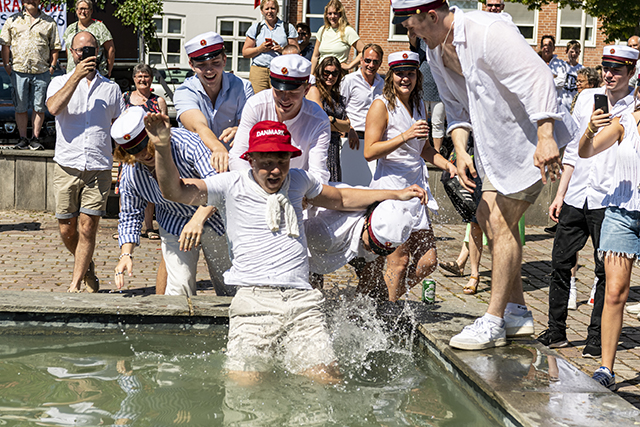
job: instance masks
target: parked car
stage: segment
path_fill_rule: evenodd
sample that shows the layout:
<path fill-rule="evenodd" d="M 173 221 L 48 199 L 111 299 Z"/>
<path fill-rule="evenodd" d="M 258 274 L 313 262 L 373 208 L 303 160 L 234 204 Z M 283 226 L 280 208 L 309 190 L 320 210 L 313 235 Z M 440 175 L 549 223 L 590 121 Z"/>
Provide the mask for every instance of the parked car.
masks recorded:
<path fill-rule="evenodd" d="M 15 110 L 12 98 L 12 85 L 11 80 L 4 67 L 0 66 L 0 144 L 4 145 L 13 146 L 18 142 L 19 136 L 15 118 Z M 55 145 L 55 118 L 47 111 L 45 114 L 45 120 L 41 132 L 42 144 L 47 149 L 53 149 Z M 30 139 L 32 135 L 32 124 L 30 119 L 28 126 L 27 135 Z M 63 74 L 62 70 L 58 69 L 54 73 L 53 77 Z M 30 118 L 32 114 L 31 108 L 28 112 Z"/>
<path fill-rule="evenodd" d="M 154 78 L 151 87 L 152 93 L 153 93 L 164 98 L 167 104 L 168 110 L 168 115 L 172 122 L 177 126 L 176 111 L 173 99 L 173 95 L 178 87 L 183 83 L 185 79 L 195 74 L 190 68 L 184 67 L 171 67 L 167 68 L 163 66 L 157 66 L 153 69 L 154 73 Z"/>

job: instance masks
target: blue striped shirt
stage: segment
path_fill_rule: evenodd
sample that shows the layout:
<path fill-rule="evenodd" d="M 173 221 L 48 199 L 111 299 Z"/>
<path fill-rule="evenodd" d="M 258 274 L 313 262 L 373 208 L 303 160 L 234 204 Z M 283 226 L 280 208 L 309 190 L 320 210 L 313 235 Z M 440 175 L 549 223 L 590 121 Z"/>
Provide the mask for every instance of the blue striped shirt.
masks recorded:
<path fill-rule="evenodd" d="M 167 200 L 162 196 L 158 183 L 147 166 L 137 162 L 133 165 L 123 164 L 120 188 L 120 209 L 118 229 L 120 247 L 125 243 L 132 243 L 139 244 L 141 230 L 144 219 L 144 212 L 148 202 L 156 204 L 156 218 L 160 226 L 172 235 L 179 236 L 183 228 L 193 216 L 198 207 L 174 202 Z M 182 178 L 206 178 L 216 174 L 210 163 L 211 152 L 203 143 L 198 135 L 182 128 L 172 128 L 171 145 L 173 159 Z M 219 235 L 223 235 L 225 231 L 222 219 L 217 212 L 209 218 L 205 224 L 211 226 Z"/>

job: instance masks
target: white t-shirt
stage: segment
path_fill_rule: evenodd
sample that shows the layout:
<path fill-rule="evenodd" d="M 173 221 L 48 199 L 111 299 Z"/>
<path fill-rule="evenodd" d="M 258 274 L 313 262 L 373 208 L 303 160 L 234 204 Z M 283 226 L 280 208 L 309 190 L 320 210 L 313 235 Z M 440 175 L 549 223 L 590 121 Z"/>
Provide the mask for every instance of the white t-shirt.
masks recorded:
<path fill-rule="evenodd" d="M 367 262 L 375 260 L 379 256 L 364 249 L 361 243 L 361 238 L 365 219 L 364 215 L 365 211 L 345 212 L 319 208 L 314 216 L 309 218 L 305 223 L 309 252 L 309 268 L 311 272 L 319 274 L 328 274 L 340 268 L 356 257 L 364 257 Z"/>
<path fill-rule="evenodd" d="M 204 180 L 208 190 L 208 205 L 217 206 L 225 220 L 232 263 L 232 268 L 224 273 L 225 285 L 283 287 L 303 289 L 312 289 L 308 281 L 309 267 L 307 253 L 307 243 L 303 224 L 302 207 L 303 196 L 312 200 L 322 192 L 322 184 L 307 172 L 299 169 L 291 169 L 289 173 L 290 181 L 288 196 L 295 210 L 301 235 L 297 238 L 288 236 L 285 223 L 285 216 L 281 208 L 280 231 L 272 232 L 266 224 L 266 200 L 251 187 L 245 184 L 243 174 L 247 174 L 253 181 L 252 170 L 234 171 L 209 177 Z"/>
<path fill-rule="evenodd" d="M 291 159 L 291 168 L 299 168 L 307 171 L 322 183 L 328 183 L 330 175 L 327 166 L 327 156 L 331 133 L 331 126 L 327 114 L 314 102 L 303 98 L 303 104 L 299 113 L 292 119 L 284 122 L 292 136 L 292 144 L 302 150 L 302 155 Z M 233 145 L 229 153 L 229 170 L 242 170 L 250 168 L 249 162 L 239 157 L 246 152 L 249 146 L 249 133 L 252 127 L 259 122 L 267 120 L 278 121 L 272 90 L 268 89 L 260 92 L 247 100 Z"/>
<path fill-rule="evenodd" d="M 318 62 L 319 63 L 325 58 L 329 56 L 335 56 L 342 64 L 347 61 L 350 49 L 360 38 L 356 31 L 350 25 L 345 28 L 343 37 L 341 37 L 339 32 L 332 28 L 325 28 L 323 25 L 317 32 L 317 42 L 319 42 L 319 52 L 320 56 Z"/>

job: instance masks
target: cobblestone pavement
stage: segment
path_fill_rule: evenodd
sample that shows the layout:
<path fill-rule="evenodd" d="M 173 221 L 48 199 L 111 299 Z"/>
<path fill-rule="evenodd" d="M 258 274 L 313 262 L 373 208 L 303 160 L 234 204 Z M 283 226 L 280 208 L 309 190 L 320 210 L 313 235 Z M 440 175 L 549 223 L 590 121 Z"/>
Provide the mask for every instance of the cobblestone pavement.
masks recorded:
<path fill-rule="evenodd" d="M 73 258 L 65 249 L 59 237 L 57 222 L 51 213 L 17 211 L 3 211 L 0 218 L 0 290 L 15 290 L 49 292 L 65 292 L 70 282 Z M 551 269 L 550 257 L 553 238 L 544 232 L 542 227 L 528 227 L 526 231 L 526 246 L 524 247 L 522 277 L 528 305 L 533 312 L 537 333 L 546 328 L 548 308 L 548 279 Z M 599 360 L 583 358 L 581 354 L 592 309 L 587 303 L 594 275 L 593 249 L 589 243 L 581 253 L 577 276 L 578 310 L 569 311 L 567 335 L 571 346 L 558 350 L 563 356 L 589 375 L 599 366 Z M 640 365 L 640 322 L 636 317 L 625 313 L 615 370 L 619 385 L 618 394 L 640 408 L 640 377 L 637 370 Z M 159 260 L 160 242 L 141 238 L 141 246 L 134 251 L 133 277 L 127 277 L 124 292 L 137 293 L 155 293 L 155 274 Z M 97 274 L 101 279 L 101 292 L 116 291 L 113 282 L 113 273 L 119 253 L 117 242 L 111 237 L 117 230 L 117 219 L 102 219 L 94 257 Z M 463 304 L 471 298 L 487 303 L 490 295 L 490 257 L 487 250 L 481 262 L 481 283 L 475 296 L 463 295 L 462 288 L 469 278 L 452 277 L 438 269 L 433 275 L 437 283 L 437 300 L 456 300 Z M 464 225 L 434 225 L 438 243 L 438 255 L 440 260 L 448 261 L 456 259 L 464 232 Z M 355 276 L 349 266 L 325 277 L 325 287 L 353 285 Z M 198 271 L 198 292 L 202 294 L 213 293 L 204 261 L 200 261 Z M 636 267 L 633 272 L 629 302 L 640 302 L 640 269 Z M 413 289 L 408 298 L 419 299 L 419 289 Z"/>

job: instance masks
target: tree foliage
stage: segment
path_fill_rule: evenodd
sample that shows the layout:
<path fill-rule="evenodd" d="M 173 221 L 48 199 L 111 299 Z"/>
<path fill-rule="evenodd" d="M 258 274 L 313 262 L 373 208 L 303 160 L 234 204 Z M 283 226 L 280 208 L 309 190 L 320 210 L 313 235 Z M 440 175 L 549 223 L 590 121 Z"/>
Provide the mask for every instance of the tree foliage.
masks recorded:
<path fill-rule="evenodd" d="M 608 43 L 618 39 L 626 41 L 630 36 L 640 34 L 640 0 L 586 0 L 582 1 L 570 0 L 561 0 L 557 1 L 545 0 L 507 0 L 516 3 L 520 3 L 526 5 L 530 10 L 535 9 L 539 9 L 543 5 L 554 3 L 558 3 L 562 7 L 570 6 L 573 9 L 581 9 L 591 16 L 597 17 Z"/>
<path fill-rule="evenodd" d="M 163 0 L 93 0 L 94 5 L 94 9 L 103 9 L 107 2 L 116 5 L 114 16 L 120 20 L 124 26 L 133 26 L 134 32 L 141 31 L 144 35 L 145 43 L 147 44 L 155 39 L 156 35 L 156 28 L 152 17 L 163 14 Z M 46 0 L 41 2 L 45 6 L 49 4 L 62 4 L 67 3 L 67 7 L 72 12 L 75 8 L 76 0 Z"/>

